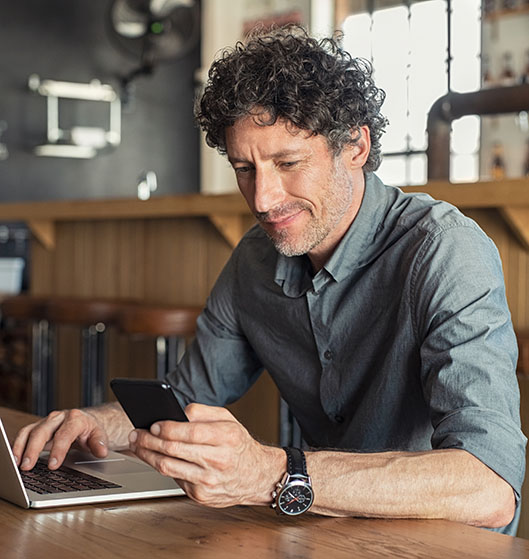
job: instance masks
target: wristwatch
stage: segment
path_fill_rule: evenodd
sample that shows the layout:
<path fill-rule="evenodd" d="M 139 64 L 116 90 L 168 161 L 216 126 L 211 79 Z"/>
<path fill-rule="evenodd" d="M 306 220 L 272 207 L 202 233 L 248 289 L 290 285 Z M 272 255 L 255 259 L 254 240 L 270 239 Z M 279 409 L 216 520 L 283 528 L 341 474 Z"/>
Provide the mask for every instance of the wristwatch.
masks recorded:
<path fill-rule="evenodd" d="M 297 448 L 284 447 L 287 457 L 287 471 L 282 479 L 277 485 L 272 494 L 273 502 L 271 506 L 276 510 L 278 514 L 284 514 L 292 516 L 299 515 L 307 511 L 313 503 L 314 498 L 314 494 L 311 483 L 311 479 L 307 472 L 305 456 L 302 450 Z"/>

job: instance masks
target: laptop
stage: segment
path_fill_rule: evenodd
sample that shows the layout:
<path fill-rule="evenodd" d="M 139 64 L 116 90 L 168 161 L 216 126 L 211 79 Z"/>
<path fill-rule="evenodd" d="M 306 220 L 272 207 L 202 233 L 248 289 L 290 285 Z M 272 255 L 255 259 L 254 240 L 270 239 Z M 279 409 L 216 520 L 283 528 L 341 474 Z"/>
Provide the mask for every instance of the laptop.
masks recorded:
<path fill-rule="evenodd" d="M 4 499 L 25 508 L 40 508 L 164 497 L 183 495 L 183 491 L 173 479 L 162 475 L 138 458 L 110 451 L 105 459 L 98 458 L 89 453 L 74 449 L 70 450 L 63 465 L 57 470 L 52 472 L 46 468 L 48 451 L 41 453 L 38 465 L 29 472 L 23 472 L 18 469 L 3 424 L 0 418 L 0 498 Z M 38 470 L 42 470 L 42 477 Z"/>

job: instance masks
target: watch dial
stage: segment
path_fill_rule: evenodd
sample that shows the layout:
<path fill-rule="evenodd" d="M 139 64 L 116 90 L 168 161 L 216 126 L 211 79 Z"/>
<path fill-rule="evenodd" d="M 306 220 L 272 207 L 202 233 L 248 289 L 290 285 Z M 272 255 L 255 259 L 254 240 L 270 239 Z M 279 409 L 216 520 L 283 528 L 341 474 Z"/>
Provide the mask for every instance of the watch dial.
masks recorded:
<path fill-rule="evenodd" d="M 278 503 L 280 510 L 287 515 L 295 515 L 303 513 L 311 506 L 313 498 L 313 494 L 310 486 L 303 484 L 296 484 L 294 485 L 287 485 L 281 494 Z"/>

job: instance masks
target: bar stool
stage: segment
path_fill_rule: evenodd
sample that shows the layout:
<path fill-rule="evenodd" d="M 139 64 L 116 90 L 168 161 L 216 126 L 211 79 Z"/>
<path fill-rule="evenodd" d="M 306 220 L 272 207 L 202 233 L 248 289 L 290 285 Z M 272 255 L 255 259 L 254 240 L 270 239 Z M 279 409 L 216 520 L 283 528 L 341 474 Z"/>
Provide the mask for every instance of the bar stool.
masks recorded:
<path fill-rule="evenodd" d="M 31 411 L 38 415 L 45 415 L 54 408 L 55 388 L 54 384 L 53 343 L 53 330 L 50 326 L 46 313 L 47 305 L 49 301 L 48 297 L 23 294 L 10 297 L 1 302 L 0 307 L 2 318 L 8 321 L 20 321 L 28 324 L 31 330 Z"/>
<path fill-rule="evenodd" d="M 152 305 L 146 304 L 139 304 L 123 308 L 117 318 L 117 327 L 125 336 L 152 337 L 156 340 L 155 348 L 156 352 L 156 375 L 157 379 L 163 379 L 168 372 L 175 369 L 178 362 L 184 353 L 187 340 L 195 335 L 196 327 L 196 321 L 202 309 L 201 307 Z"/>
<path fill-rule="evenodd" d="M 124 306 L 134 304 L 131 300 L 118 299 L 71 297 L 55 297 L 46 304 L 46 315 L 51 324 L 58 325 L 72 325 L 81 327 L 81 406 L 91 406 L 101 404 L 104 400 L 106 381 L 106 352 L 105 333 L 107 326 L 115 323 L 118 314 Z"/>

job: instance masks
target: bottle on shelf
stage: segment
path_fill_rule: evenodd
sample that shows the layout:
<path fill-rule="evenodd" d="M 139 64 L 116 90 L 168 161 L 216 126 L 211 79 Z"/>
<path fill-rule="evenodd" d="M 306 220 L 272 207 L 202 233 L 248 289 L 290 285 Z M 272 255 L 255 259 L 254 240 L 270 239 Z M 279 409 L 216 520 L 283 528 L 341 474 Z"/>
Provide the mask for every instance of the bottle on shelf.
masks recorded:
<path fill-rule="evenodd" d="M 503 145 L 499 142 L 495 142 L 492 147 L 491 174 L 492 180 L 502 180 L 505 176 L 505 165 Z"/>
<path fill-rule="evenodd" d="M 529 84 L 529 49 L 526 50 L 525 63 L 524 69 L 523 71 L 520 80 L 521 84 Z"/>
<path fill-rule="evenodd" d="M 490 63 L 488 55 L 482 54 L 482 88 L 489 88 L 494 86 L 492 78 L 490 71 Z"/>
<path fill-rule="evenodd" d="M 502 61 L 500 77 L 500 85 L 507 86 L 514 85 L 516 81 L 516 78 L 512 63 L 512 52 L 506 51 L 502 56 Z"/>
<path fill-rule="evenodd" d="M 517 0 L 502 0 L 502 8 L 505 10 L 512 10 L 516 8 L 517 6 Z"/>
<path fill-rule="evenodd" d="M 495 4 L 495 0 L 484 0 L 483 3 L 483 12 L 484 16 L 488 16 L 492 15 L 495 11 L 496 7 Z"/>

